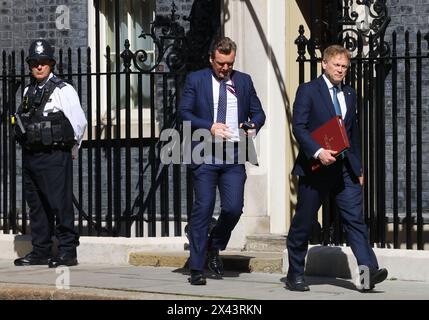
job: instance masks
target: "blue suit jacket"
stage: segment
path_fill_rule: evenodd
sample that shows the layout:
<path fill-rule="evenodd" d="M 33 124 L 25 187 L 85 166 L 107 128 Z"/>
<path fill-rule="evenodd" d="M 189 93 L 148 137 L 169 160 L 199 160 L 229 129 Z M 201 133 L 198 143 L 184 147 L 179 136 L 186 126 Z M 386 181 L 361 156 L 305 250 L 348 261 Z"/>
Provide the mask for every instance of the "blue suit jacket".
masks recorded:
<path fill-rule="evenodd" d="M 312 81 L 300 85 L 297 91 L 293 109 L 293 132 L 295 137 L 299 144 L 300 148 L 292 173 L 299 176 L 307 176 L 311 174 L 310 160 L 316 152 L 316 151 L 322 147 L 311 138 L 311 132 L 313 131 L 335 116 L 335 111 L 329 90 L 323 77 L 322 76 Z M 362 172 L 360 144 L 360 136 L 356 113 L 356 92 L 349 86 L 343 84 L 342 88 L 345 98 L 347 110 L 344 120 L 348 137 L 350 142 L 350 147 L 346 154 L 346 156 L 356 177 L 361 176 Z"/>
<path fill-rule="evenodd" d="M 182 121 L 191 121 L 192 132 L 198 129 L 205 129 L 210 130 L 214 122 L 214 105 L 213 98 L 212 71 L 209 67 L 195 72 L 190 73 L 187 77 L 179 105 L 179 113 Z M 238 103 L 237 109 L 238 111 L 238 123 L 242 123 L 250 120 L 255 124 L 257 133 L 264 124 L 266 116 L 262 108 L 261 103 L 255 91 L 251 77 L 247 74 L 234 70 L 231 76 L 234 85 Z M 195 146 L 198 142 L 192 142 L 192 150 Z M 249 150 L 249 152 L 254 152 L 254 150 Z"/>

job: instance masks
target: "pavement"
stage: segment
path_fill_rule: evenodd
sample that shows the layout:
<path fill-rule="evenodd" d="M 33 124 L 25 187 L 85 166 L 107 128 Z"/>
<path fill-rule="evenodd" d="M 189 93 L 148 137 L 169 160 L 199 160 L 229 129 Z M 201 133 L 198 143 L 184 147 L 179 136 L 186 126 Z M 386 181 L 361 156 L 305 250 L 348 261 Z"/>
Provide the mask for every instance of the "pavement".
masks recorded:
<path fill-rule="evenodd" d="M 280 273 L 246 272 L 227 271 L 223 279 L 219 280 L 211 277 L 207 270 L 208 281 L 206 286 L 191 286 L 187 280 L 189 273 L 185 268 L 100 264 L 81 264 L 68 268 L 50 269 L 44 266 L 35 266 L 15 267 L 12 260 L 0 260 L 0 299 L 7 300 L 164 300 L 271 300 L 389 300 L 429 300 L 429 281 L 406 281 L 389 278 L 369 293 L 363 293 L 356 289 L 353 280 L 337 278 L 306 276 L 311 291 L 302 293 L 288 291 L 284 285 L 285 275 Z"/>

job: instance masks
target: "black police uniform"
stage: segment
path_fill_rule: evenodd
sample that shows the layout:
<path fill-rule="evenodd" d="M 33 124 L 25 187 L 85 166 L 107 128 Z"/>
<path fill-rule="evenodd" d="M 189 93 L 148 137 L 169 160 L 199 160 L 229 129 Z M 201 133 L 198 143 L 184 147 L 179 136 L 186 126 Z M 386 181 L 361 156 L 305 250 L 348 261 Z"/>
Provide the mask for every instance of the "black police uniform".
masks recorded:
<path fill-rule="evenodd" d="M 25 191 L 25 197 L 30 209 L 30 220 L 33 250 L 24 257 L 15 260 L 15 265 L 48 265 L 53 268 L 62 265 L 72 266 L 77 264 L 77 255 L 76 248 L 79 244 L 79 237 L 74 226 L 75 217 L 73 208 L 72 159 L 71 149 L 76 143 L 74 131 L 69 119 L 60 110 L 44 115 L 45 105 L 53 99 L 53 93 L 58 87 L 60 96 L 67 85 L 60 79 L 51 75 L 43 84 L 32 82 L 28 87 L 23 98 L 23 102 L 15 116 L 15 130 L 17 141 L 22 145 L 23 163 L 23 176 Z M 54 61 L 52 48 L 45 40 L 37 40 L 30 47 L 30 52 L 27 62 L 34 60 L 47 59 Z M 54 234 L 58 240 L 58 253 L 57 257 L 52 257 L 52 238 Z"/>

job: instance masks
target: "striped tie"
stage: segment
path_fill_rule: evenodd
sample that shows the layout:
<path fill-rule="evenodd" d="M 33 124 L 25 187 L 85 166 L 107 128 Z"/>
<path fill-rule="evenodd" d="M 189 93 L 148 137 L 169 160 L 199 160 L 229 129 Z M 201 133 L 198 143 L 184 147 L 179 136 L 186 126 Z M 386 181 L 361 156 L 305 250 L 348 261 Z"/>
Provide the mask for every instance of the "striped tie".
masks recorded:
<path fill-rule="evenodd" d="M 221 80 L 220 82 L 219 95 L 218 103 L 217 116 L 217 123 L 225 123 L 226 121 L 226 116 L 227 100 L 226 81 L 227 80 Z"/>

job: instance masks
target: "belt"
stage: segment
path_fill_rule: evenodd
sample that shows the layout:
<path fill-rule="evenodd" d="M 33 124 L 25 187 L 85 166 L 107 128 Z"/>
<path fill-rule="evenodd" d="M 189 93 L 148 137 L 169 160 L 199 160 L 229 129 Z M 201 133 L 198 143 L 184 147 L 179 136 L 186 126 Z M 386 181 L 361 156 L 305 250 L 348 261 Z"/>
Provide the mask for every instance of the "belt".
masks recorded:
<path fill-rule="evenodd" d="M 34 153 L 35 152 L 42 152 L 49 153 L 51 152 L 60 150 L 61 151 L 71 151 L 71 147 L 62 145 L 43 146 L 29 146 L 27 145 L 23 147 L 26 149 L 26 150 Z"/>

